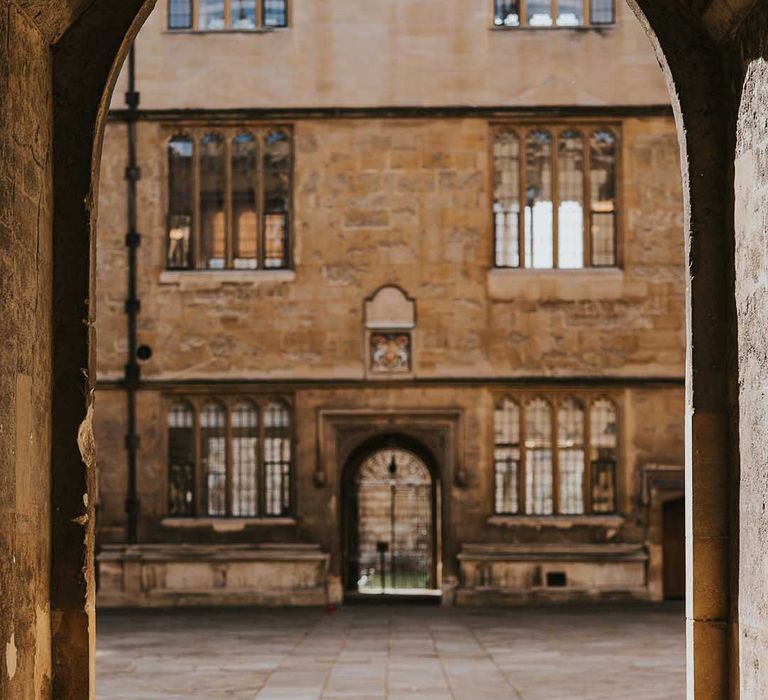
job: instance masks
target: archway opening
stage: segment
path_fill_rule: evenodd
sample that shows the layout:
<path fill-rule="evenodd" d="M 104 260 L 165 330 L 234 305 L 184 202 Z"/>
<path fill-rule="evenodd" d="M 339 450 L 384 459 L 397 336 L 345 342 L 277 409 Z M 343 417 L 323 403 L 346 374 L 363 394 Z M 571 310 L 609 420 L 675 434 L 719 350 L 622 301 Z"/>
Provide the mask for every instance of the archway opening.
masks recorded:
<path fill-rule="evenodd" d="M 347 536 L 344 543 L 347 565 L 346 588 L 348 594 L 401 596 L 426 595 L 441 595 L 438 580 L 438 528 L 437 523 L 439 486 L 425 461 L 412 451 L 405 448 L 392 438 L 389 445 L 370 450 L 353 469 L 348 470 L 346 496 L 344 504 Z"/>

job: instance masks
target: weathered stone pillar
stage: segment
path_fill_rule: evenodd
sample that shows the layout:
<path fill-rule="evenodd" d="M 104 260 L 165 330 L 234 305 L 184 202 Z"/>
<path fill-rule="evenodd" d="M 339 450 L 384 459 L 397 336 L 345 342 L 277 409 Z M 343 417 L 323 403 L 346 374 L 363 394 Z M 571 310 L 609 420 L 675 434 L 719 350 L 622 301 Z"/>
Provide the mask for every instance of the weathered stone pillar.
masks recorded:
<path fill-rule="evenodd" d="M 51 274 L 51 136 L 52 102 L 50 86 L 52 68 L 48 42 L 15 3 L 0 0 L 0 227 L 0 319 L 3 341 L 0 345 L 0 698 L 7 700 L 50 697 L 51 667 L 49 586 L 50 575 L 50 432 Z"/>

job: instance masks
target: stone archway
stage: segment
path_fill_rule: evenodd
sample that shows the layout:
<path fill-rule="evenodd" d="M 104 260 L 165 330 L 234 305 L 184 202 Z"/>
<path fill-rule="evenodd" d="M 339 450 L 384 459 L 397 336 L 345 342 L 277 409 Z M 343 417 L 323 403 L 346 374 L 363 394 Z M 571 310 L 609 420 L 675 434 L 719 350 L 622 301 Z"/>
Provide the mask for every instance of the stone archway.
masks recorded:
<path fill-rule="evenodd" d="M 0 326 L 10 343 L 0 349 L 0 551 L 2 562 L 0 620 L 6 667 L 0 669 L 0 696 L 78 698 L 93 697 L 93 454 L 90 426 L 91 290 L 97 169 L 108 96 L 129 43 L 153 5 L 153 0 L 69 0 L 65 4 L 32 0 L 3 0 L 0 53 L 5 89 L 0 109 L 1 134 L 0 199 L 4 257 L 0 262 Z M 768 419 L 761 391 L 768 373 L 762 331 L 765 285 L 753 245 L 768 207 L 761 189 L 767 179 L 761 153 L 766 127 L 759 108 L 768 77 L 759 67 L 767 50 L 768 10 L 756 0 L 628 0 L 644 23 L 668 79 L 681 139 L 688 261 L 687 476 L 689 698 L 760 698 L 768 694 L 768 667 L 754 662 L 768 655 L 766 596 L 760 577 L 760 543 L 765 540 L 767 487 L 760 476 L 767 459 L 762 440 Z"/>

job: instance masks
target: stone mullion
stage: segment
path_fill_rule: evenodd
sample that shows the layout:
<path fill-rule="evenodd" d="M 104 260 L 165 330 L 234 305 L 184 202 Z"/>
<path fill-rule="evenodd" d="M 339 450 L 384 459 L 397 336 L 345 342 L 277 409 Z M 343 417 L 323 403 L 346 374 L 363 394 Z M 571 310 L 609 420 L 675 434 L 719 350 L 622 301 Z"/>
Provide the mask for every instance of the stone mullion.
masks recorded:
<path fill-rule="evenodd" d="M 591 25 L 591 13 L 590 0 L 583 0 L 583 6 L 582 10 L 583 14 L 583 20 L 582 24 L 585 26 Z"/>
<path fill-rule="evenodd" d="M 583 444 L 584 456 L 583 485 L 582 483 L 584 510 L 584 514 L 591 514 L 593 509 L 592 482 L 593 484 L 592 463 L 591 415 L 593 400 L 591 396 L 584 404 L 583 435 L 582 440 Z"/>

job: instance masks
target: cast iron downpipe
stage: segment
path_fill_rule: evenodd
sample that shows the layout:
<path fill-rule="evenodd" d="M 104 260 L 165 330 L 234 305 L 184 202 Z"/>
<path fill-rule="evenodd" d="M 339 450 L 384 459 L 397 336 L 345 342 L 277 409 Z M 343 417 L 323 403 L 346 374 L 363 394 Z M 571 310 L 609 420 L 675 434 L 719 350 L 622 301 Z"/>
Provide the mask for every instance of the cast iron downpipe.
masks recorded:
<path fill-rule="evenodd" d="M 127 401 L 127 430 L 125 438 L 128 465 L 128 487 L 125 505 L 126 517 L 126 538 L 129 545 L 138 541 L 138 518 L 140 510 L 140 503 L 137 493 L 137 454 L 139 446 L 139 437 L 137 433 L 136 396 L 140 384 L 141 370 L 137 360 L 137 319 L 141 305 L 137 293 L 137 252 L 141 242 L 141 237 L 137 230 L 137 184 L 140 177 L 136 151 L 136 124 L 138 115 L 139 93 L 135 88 L 135 49 L 131 47 L 128 58 L 128 88 L 125 94 L 128 149 L 128 162 L 125 173 L 128 188 L 127 205 L 128 231 L 125 238 L 125 242 L 128 252 L 128 281 L 125 311 L 127 318 L 128 346 L 128 361 L 125 367 L 124 379 Z"/>

